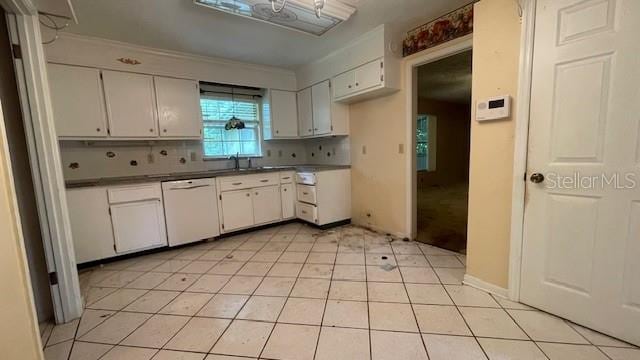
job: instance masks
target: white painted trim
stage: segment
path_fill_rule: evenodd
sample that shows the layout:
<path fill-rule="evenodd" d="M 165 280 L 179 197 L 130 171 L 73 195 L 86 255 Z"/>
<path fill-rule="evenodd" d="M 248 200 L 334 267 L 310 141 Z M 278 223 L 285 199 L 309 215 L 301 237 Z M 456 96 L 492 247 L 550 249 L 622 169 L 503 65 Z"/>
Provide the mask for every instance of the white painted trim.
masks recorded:
<path fill-rule="evenodd" d="M 37 8 L 33 0 L 0 0 L 0 6 L 4 8 L 8 13 L 16 14 L 33 15 L 37 14 Z"/>
<path fill-rule="evenodd" d="M 466 274 L 464 276 L 463 284 L 470 286 L 497 296 L 503 298 L 508 299 L 509 290 L 484 281 L 470 275 Z"/>
<path fill-rule="evenodd" d="M 12 43 L 20 45 L 22 58 L 16 61 L 16 72 L 25 126 L 25 131 L 27 140 L 37 202 L 42 231 L 48 270 L 57 272 L 58 284 L 52 286 L 52 298 L 54 305 L 54 312 L 57 323 L 66 323 L 81 316 L 82 306 L 77 270 L 66 201 L 65 189 L 57 136 L 55 131 L 44 52 L 42 45 L 38 15 L 25 15 L 17 14 L 11 18 L 10 31 L 13 36 Z"/>
<path fill-rule="evenodd" d="M 417 90 L 417 77 L 416 68 L 422 65 L 432 62 L 472 49 L 473 43 L 473 35 L 470 34 L 411 56 L 405 59 L 404 67 L 406 96 L 406 116 L 405 120 L 406 132 L 405 142 L 406 144 L 406 172 L 405 176 L 406 184 L 406 189 L 405 193 L 406 201 L 406 214 L 405 233 L 408 234 L 410 239 L 415 239 L 417 231 L 417 205 L 416 198 L 417 184 L 416 163 L 413 149 L 415 149 L 415 142 L 414 129 L 416 124 L 417 108 Z"/>
<path fill-rule="evenodd" d="M 525 0 L 522 5 L 523 9 L 518 88 L 515 123 L 515 137 L 511 221 L 509 272 L 509 298 L 514 301 L 520 301 L 520 289 L 524 225 L 525 201 L 526 184 L 525 175 L 527 168 L 528 140 L 530 105 L 532 77 L 536 0 Z"/>

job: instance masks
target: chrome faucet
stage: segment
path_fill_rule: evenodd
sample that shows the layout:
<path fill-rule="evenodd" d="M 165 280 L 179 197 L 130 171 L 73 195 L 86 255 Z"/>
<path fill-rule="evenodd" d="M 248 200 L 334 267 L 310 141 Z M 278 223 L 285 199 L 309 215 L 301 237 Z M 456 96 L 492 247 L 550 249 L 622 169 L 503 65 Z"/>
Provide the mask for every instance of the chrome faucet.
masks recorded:
<path fill-rule="evenodd" d="M 234 160 L 234 170 L 238 171 L 240 170 L 240 166 L 239 153 L 238 153 L 234 156 L 230 156 L 229 158 L 230 160 Z"/>

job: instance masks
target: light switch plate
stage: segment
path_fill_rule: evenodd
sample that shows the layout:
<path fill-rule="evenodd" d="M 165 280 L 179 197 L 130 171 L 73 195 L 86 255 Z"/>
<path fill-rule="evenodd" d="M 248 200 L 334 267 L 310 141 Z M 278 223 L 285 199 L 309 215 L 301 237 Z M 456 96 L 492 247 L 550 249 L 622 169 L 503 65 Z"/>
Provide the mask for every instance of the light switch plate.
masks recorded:
<path fill-rule="evenodd" d="M 399 154 L 404 154 L 404 144 L 400 143 L 402 144 L 399 144 L 398 148 Z"/>

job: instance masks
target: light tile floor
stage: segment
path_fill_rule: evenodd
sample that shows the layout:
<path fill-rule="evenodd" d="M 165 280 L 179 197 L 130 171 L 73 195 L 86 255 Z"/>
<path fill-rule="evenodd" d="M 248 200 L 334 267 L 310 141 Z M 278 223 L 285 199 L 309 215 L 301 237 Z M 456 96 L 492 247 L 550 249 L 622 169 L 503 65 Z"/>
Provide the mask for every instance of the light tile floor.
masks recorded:
<path fill-rule="evenodd" d="M 173 360 L 303 359 L 448 360 L 501 359 L 541 359 L 560 360 L 581 359 L 640 360 L 640 349 L 523 305 L 499 298 L 462 284 L 465 256 L 422 244 L 395 240 L 351 225 L 323 232 L 295 223 L 107 264 L 80 274 L 86 306 L 82 319 L 43 331 L 46 360 L 135 359 Z"/>

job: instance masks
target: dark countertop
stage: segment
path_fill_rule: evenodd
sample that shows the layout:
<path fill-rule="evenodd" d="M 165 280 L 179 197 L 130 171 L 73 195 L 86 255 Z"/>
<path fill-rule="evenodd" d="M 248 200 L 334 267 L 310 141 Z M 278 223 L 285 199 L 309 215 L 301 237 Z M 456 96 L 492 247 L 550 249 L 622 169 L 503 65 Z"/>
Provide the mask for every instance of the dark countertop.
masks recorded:
<path fill-rule="evenodd" d="M 237 170 L 229 169 L 204 171 L 200 172 L 191 172 L 164 174 L 135 176 L 102 178 L 75 180 L 69 180 L 65 182 L 66 189 L 99 186 L 104 186 L 121 185 L 150 182 L 163 182 L 207 178 L 264 173 L 286 171 L 309 172 L 315 172 L 342 169 L 350 169 L 351 165 L 299 165 L 297 166 L 271 166 Z"/>

